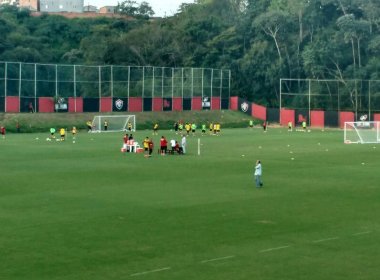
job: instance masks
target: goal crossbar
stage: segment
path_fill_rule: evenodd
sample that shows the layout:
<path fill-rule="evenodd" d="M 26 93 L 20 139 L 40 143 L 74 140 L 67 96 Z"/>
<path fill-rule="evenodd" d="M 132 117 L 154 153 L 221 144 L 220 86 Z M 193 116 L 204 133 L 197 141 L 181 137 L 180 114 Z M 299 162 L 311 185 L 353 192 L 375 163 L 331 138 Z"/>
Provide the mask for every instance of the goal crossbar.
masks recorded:
<path fill-rule="evenodd" d="M 370 143 L 374 144 L 375 143 L 380 143 L 380 122 L 376 121 L 361 121 L 357 122 L 344 122 L 344 143 L 348 144 L 353 143 L 359 143 L 363 144 Z"/>
<path fill-rule="evenodd" d="M 92 121 L 92 132 L 110 132 L 131 131 L 135 131 L 136 129 L 136 119 L 135 115 L 98 115 L 100 116 L 95 116 Z"/>

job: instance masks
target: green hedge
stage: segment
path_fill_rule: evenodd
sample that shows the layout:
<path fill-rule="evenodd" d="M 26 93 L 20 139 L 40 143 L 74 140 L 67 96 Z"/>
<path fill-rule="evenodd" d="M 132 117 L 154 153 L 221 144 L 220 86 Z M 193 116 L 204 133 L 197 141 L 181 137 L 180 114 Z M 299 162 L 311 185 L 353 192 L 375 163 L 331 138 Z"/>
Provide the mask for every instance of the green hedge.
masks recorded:
<path fill-rule="evenodd" d="M 136 115 L 136 125 L 138 130 L 152 129 L 154 123 L 158 122 L 161 129 L 172 129 L 175 122 L 180 120 L 184 122 L 195 122 L 199 128 L 202 123 L 219 122 L 223 128 L 240 128 L 247 127 L 251 118 L 247 115 L 240 112 L 225 110 L 227 111 L 195 111 L 173 112 L 156 112 L 130 113 Z M 18 122 L 22 133 L 41 132 L 49 131 L 50 127 L 61 128 L 59 127 L 69 128 L 76 126 L 78 130 L 86 129 L 86 122 L 100 113 L 22 113 L 18 114 L 4 113 L 0 115 L 0 125 L 5 126 L 8 132 L 16 132 Z M 263 122 L 259 120 L 254 120 L 254 125 L 259 125 Z M 104 115 L 112 115 L 110 114 L 101 114 Z"/>

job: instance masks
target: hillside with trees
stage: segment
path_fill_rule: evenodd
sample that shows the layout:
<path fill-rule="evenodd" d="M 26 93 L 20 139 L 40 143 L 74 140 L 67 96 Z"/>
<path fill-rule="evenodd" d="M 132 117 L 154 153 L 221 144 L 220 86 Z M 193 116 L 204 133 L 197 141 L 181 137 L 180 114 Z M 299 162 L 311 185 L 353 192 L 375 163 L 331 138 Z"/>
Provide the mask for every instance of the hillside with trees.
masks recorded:
<path fill-rule="evenodd" d="M 227 68 L 232 70 L 232 94 L 271 106 L 277 106 L 279 101 L 279 78 L 290 78 L 338 79 L 343 82 L 347 79 L 380 79 L 380 2 L 376 0 L 199 0 L 192 4 L 182 4 L 175 16 L 164 18 L 152 18 L 153 13 L 148 4 L 134 6 L 137 2 L 128 0 L 120 3 L 118 11 L 136 19 L 118 18 L 70 19 L 55 15 L 34 16 L 28 11 L 9 6 L 0 6 L 0 61 L 76 64 L 143 65 L 179 67 Z"/>

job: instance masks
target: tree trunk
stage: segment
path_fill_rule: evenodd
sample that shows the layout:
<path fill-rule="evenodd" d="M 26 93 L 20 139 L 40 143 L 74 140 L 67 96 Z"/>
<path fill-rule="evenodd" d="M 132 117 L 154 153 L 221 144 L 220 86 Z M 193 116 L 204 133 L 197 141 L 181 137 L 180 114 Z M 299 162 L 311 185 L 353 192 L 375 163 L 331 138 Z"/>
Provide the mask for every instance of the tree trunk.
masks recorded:
<path fill-rule="evenodd" d="M 358 67 L 361 68 L 361 59 L 360 44 L 360 39 L 358 36 L 357 41 L 357 45 L 358 61 Z"/>
<path fill-rule="evenodd" d="M 274 38 L 275 43 L 278 53 L 280 61 L 282 61 L 282 58 L 278 42 L 276 36 L 272 36 L 273 40 Z"/>
<path fill-rule="evenodd" d="M 352 51 L 353 58 L 354 74 L 354 78 L 356 78 L 356 62 L 355 51 L 355 47 L 353 38 L 351 39 Z"/>

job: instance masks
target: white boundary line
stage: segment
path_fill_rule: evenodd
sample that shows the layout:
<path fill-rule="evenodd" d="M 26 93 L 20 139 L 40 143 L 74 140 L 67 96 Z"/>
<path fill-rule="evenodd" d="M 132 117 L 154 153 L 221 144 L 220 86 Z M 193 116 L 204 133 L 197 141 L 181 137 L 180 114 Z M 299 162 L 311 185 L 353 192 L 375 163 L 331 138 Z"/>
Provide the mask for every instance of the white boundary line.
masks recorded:
<path fill-rule="evenodd" d="M 232 255 L 230 256 L 223 257 L 211 259 L 206 260 L 202 260 L 201 263 L 206 263 L 215 261 L 219 261 L 233 258 L 236 256 Z"/>
<path fill-rule="evenodd" d="M 353 236 L 364 235 L 365 234 L 369 234 L 373 232 L 371 231 L 365 231 L 367 232 L 362 232 L 354 233 Z"/>
<path fill-rule="evenodd" d="M 131 277 L 144 275 L 146 274 L 160 272 L 164 271 L 169 270 L 172 268 L 170 267 L 164 267 L 166 268 L 162 268 L 149 271 L 142 272 L 136 273 L 130 275 Z"/>
<path fill-rule="evenodd" d="M 152 273 L 155 273 L 169 270 L 172 268 L 170 267 L 163 267 L 165 268 L 161 268 L 149 271 L 140 272 L 138 273 L 130 274 L 130 277 L 132 277 L 144 275 Z M 211 259 L 208 259 L 200 261 L 200 263 L 206 263 L 225 260 L 235 258 L 235 255 L 232 255 L 228 256 Z M 257 252 L 262 253 L 278 250 L 285 249 L 290 247 L 293 245 L 287 245 L 285 246 L 277 247 L 265 249 Z M 328 238 L 310 241 L 313 243 L 318 243 L 330 241 L 339 239 L 339 237 L 332 237 Z M 351 235 L 356 236 L 368 234 L 372 233 L 374 231 L 366 231 L 362 232 L 358 232 Z"/>
<path fill-rule="evenodd" d="M 269 252 L 271 251 L 285 249 L 290 247 L 290 245 L 286 245 L 288 246 L 283 246 L 279 247 L 271 248 L 259 251 L 259 253 Z"/>
<path fill-rule="evenodd" d="M 314 243 L 326 242 L 327 241 L 336 240 L 340 238 L 338 237 L 333 237 L 329 238 L 317 240 L 311 241 Z"/>

